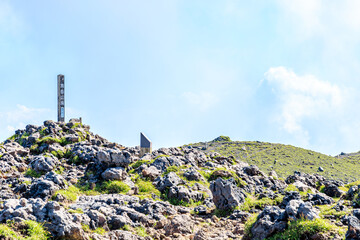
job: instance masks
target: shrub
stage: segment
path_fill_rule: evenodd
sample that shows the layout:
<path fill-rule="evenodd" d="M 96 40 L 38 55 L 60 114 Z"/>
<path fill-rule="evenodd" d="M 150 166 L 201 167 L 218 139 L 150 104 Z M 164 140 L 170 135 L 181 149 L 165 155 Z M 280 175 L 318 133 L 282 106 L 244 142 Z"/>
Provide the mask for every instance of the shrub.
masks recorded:
<path fill-rule="evenodd" d="M 126 184 L 124 182 L 117 180 L 113 180 L 115 181 L 109 181 L 103 182 L 103 184 L 98 187 L 99 190 L 104 193 L 121 193 L 126 194 L 130 189 L 130 187 Z"/>

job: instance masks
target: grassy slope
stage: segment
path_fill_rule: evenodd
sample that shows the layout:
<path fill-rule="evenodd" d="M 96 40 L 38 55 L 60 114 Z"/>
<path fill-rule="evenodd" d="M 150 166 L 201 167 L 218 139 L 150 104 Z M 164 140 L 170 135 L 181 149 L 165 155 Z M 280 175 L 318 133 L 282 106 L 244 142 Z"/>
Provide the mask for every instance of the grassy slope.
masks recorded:
<path fill-rule="evenodd" d="M 340 158 L 330 156 L 309 150 L 296 147 L 290 145 L 278 144 L 254 141 L 232 141 L 230 142 L 208 142 L 206 152 L 217 152 L 225 156 L 233 156 L 238 160 L 257 165 L 260 169 L 266 173 L 275 170 L 279 176 L 284 178 L 291 174 L 295 171 L 299 171 L 309 173 L 318 173 L 328 178 L 337 179 L 341 179 L 347 182 L 354 181 L 360 179 L 360 155 L 356 154 L 351 156 L 344 156 Z M 189 144 L 195 146 L 203 147 L 206 143 Z M 318 172 L 319 165 L 323 168 L 324 172 Z"/>

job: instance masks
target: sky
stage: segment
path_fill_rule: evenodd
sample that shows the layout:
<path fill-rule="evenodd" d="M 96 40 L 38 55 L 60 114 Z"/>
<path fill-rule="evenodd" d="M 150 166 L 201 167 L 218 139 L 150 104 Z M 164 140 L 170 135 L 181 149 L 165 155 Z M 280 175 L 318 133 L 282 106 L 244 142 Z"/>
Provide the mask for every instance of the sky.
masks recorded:
<path fill-rule="evenodd" d="M 143 132 L 152 140 L 154 148 L 176 146 L 203 141 L 209 141 L 220 135 L 228 135 L 232 140 L 245 141 L 260 141 L 289 144 L 332 155 L 342 152 L 356 152 L 360 150 L 360 94 L 360 2 L 356 0 L 269 0 L 249 1 L 227 0 L 197 0 L 187 1 L 173 0 L 133 1 L 117 0 L 51 0 L 0 0 L 0 139 L 4 140 L 12 135 L 16 129 L 23 128 L 28 124 L 41 125 L 45 119 L 57 120 L 57 74 L 65 74 L 66 119 L 82 117 L 84 123 L 90 125 L 92 131 L 110 140 L 126 146 L 139 146 L 139 133 Z"/>

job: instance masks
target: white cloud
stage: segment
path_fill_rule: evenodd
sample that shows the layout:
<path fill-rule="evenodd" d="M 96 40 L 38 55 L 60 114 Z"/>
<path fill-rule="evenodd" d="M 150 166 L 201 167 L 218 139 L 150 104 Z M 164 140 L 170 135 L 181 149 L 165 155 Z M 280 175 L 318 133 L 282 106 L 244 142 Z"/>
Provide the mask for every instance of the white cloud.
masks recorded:
<path fill-rule="evenodd" d="M 12 135 L 16 129 L 24 129 L 27 124 L 41 124 L 44 120 L 49 119 L 54 115 L 52 110 L 48 109 L 40 108 L 30 108 L 23 105 L 17 105 L 17 108 L 13 110 L 5 112 L 0 112 L 0 142 Z"/>
<path fill-rule="evenodd" d="M 285 131 L 293 135 L 301 145 L 306 146 L 309 144 L 310 137 L 308 131 L 304 128 L 302 124 L 305 119 L 314 119 L 323 115 L 326 114 L 332 113 L 343 106 L 344 102 L 344 97 L 345 91 L 336 85 L 318 79 L 314 76 L 310 75 L 299 76 L 291 70 L 284 67 L 275 67 L 269 69 L 265 74 L 265 79 L 272 87 L 280 102 L 280 114 L 278 114 L 277 120 Z"/>
<path fill-rule="evenodd" d="M 182 96 L 187 102 L 189 104 L 193 107 L 201 111 L 206 111 L 211 107 L 216 104 L 219 100 L 217 96 L 216 95 L 209 92 L 201 92 L 197 93 L 191 92 L 184 92 Z"/>

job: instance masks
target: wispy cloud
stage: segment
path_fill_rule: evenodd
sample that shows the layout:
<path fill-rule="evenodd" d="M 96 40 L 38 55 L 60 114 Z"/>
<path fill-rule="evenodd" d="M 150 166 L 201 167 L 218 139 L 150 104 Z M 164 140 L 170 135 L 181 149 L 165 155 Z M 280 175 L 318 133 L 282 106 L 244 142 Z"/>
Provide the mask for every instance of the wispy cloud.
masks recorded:
<path fill-rule="evenodd" d="M 304 128 L 302 123 L 306 119 L 314 119 L 325 114 L 332 113 L 341 107 L 344 102 L 344 90 L 338 86 L 318 79 L 314 76 L 310 75 L 306 75 L 300 76 L 296 74 L 291 70 L 284 67 L 275 67 L 269 69 L 265 74 L 265 80 L 269 83 L 276 95 L 280 103 L 280 114 L 278 114 L 277 120 L 285 131 L 294 136 L 301 145 L 306 146 L 309 144 L 309 132 Z"/>
<path fill-rule="evenodd" d="M 45 119 L 50 119 L 53 114 L 53 110 L 42 108 L 30 108 L 23 105 L 17 105 L 17 108 L 13 110 L 5 112 L 0 112 L 0 133 L 1 141 L 13 134 L 14 130 L 19 129 L 23 129 L 28 124 L 41 124 Z"/>

